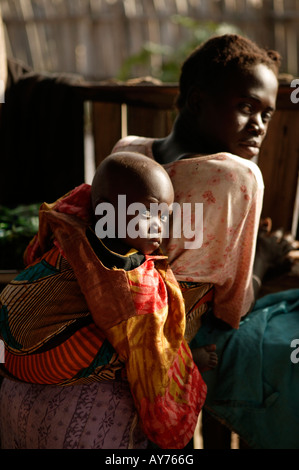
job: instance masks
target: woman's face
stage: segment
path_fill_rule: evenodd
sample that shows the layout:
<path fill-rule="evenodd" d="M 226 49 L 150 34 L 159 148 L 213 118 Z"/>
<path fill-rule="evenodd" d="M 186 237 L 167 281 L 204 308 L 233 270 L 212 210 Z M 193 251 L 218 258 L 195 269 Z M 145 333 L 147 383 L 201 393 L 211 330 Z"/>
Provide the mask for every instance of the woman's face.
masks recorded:
<path fill-rule="evenodd" d="M 268 126 L 275 109 L 278 84 L 275 74 L 266 66 L 261 63 L 252 67 L 246 75 L 232 76 L 224 87 L 220 81 L 219 86 L 214 95 L 203 95 L 201 98 L 197 124 L 199 131 L 198 138 L 205 151 L 209 153 L 228 152 L 244 158 L 250 159 L 258 155 L 263 140 L 267 132 Z"/>

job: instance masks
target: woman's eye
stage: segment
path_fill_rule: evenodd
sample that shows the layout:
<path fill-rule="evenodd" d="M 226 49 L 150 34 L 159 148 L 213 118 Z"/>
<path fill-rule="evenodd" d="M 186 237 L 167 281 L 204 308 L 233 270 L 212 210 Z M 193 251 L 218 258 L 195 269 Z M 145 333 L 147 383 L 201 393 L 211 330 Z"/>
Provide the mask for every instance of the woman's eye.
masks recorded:
<path fill-rule="evenodd" d="M 241 112 L 245 113 L 246 114 L 251 114 L 252 110 L 252 106 L 251 105 L 247 103 L 244 103 L 240 105 L 240 108 Z"/>
<path fill-rule="evenodd" d="M 168 214 L 162 214 L 161 217 L 161 221 L 162 223 L 166 223 L 167 222 L 169 217 Z"/>
<path fill-rule="evenodd" d="M 263 112 L 262 118 L 264 122 L 269 122 L 271 119 L 273 114 L 271 113 L 273 112 L 265 112 L 264 114 Z"/>

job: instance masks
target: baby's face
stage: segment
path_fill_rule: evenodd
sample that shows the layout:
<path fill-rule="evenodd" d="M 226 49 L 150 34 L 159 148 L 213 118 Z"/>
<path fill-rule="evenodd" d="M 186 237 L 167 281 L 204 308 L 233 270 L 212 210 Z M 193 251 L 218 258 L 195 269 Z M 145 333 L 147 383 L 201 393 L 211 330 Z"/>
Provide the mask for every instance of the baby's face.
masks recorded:
<path fill-rule="evenodd" d="M 168 235 L 169 223 L 174 197 L 174 190 L 170 179 L 165 170 L 159 164 L 147 162 L 134 172 L 118 171 L 113 174 L 113 183 L 109 184 L 105 196 L 105 201 L 101 202 L 96 206 L 95 213 L 97 220 L 95 230 L 98 237 L 104 240 L 109 248 L 120 254 L 125 254 L 132 248 L 144 254 L 151 254 L 160 246 L 164 237 Z"/>
<path fill-rule="evenodd" d="M 126 244 L 145 254 L 152 254 L 161 244 L 163 239 L 168 232 L 169 226 L 169 220 L 172 210 L 173 198 L 170 192 L 164 194 L 159 197 L 149 195 L 141 198 L 140 197 L 138 202 L 134 202 L 128 206 L 126 224 L 127 232 L 125 240 Z"/>
<path fill-rule="evenodd" d="M 129 247 L 132 247 L 144 254 L 151 254 L 160 246 L 169 226 L 169 218 L 172 211 L 172 207 L 174 199 L 174 193 L 172 184 L 167 174 L 160 168 L 158 167 L 146 173 L 142 184 L 135 184 L 127 185 L 126 192 L 127 211 L 126 214 L 126 237 L 124 241 Z"/>

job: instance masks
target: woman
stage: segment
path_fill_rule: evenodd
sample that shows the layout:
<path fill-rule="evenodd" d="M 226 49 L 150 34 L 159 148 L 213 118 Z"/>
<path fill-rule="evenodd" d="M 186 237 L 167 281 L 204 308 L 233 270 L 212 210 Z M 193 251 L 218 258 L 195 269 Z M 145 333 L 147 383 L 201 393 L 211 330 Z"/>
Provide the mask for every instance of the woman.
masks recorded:
<path fill-rule="evenodd" d="M 278 85 L 277 77 L 279 66 L 279 54 L 261 49 L 249 40 L 236 35 L 226 35 L 211 39 L 193 52 L 183 65 L 180 80 L 180 92 L 177 102 L 179 112 L 172 131 L 167 137 L 159 140 L 128 137 L 117 143 L 113 150 L 137 150 L 155 159 L 165 166 L 171 177 L 176 194 L 175 199 L 181 203 L 203 203 L 203 244 L 197 249 L 184 250 L 185 239 L 170 239 L 166 248 L 173 271 L 179 281 L 184 282 L 214 284 L 213 312 L 215 316 L 237 329 L 242 317 L 248 313 L 254 301 L 252 282 L 252 274 L 256 241 L 261 211 L 263 194 L 263 180 L 257 165 L 249 160 L 257 156 L 275 108 Z M 253 281 L 258 286 L 262 272 L 255 275 Z"/>
<path fill-rule="evenodd" d="M 238 35 L 226 35 L 210 39 L 191 54 L 182 66 L 177 103 L 178 115 L 170 135 L 161 139 L 154 139 L 131 136 L 124 138 L 116 144 L 113 151 L 128 150 L 139 151 L 163 164 L 171 177 L 175 192 L 175 200 L 180 203 L 203 203 L 203 245 L 196 249 L 184 249 L 185 237 L 179 239 L 171 238 L 165 247 L 175 276 L 181 283 L 186 303 L 188 324 L 186 337 L 191 340 L 197 335 L 191 346 L 217 343 L 219 363 L 216 369 L 208 371 L 203 376 L 209 388 L 205 407 L 234 430 L 253 448 L 298 448 L 299 417 L 294 413 L 299 387 L 298 368 L 290 360 L 291 346 L 295 332 L 299 330 L 298 291 L 263 299 L 247 317 L 253 305 L 263 277 L 279 249 L 282 256 L 290 249 L 288 245 L 274 243 L 271 237 L 262 237 L 263 246 L 256 249 L 263 195 L 263 179 L 258 167 L 250 160 L 257 156 L 275 109 L 280 59 L 278 52 L 264 50 L 249 40 Z M 213 290 L 212 314 L 202 315 L 208 310 L 207 293 Z"/>

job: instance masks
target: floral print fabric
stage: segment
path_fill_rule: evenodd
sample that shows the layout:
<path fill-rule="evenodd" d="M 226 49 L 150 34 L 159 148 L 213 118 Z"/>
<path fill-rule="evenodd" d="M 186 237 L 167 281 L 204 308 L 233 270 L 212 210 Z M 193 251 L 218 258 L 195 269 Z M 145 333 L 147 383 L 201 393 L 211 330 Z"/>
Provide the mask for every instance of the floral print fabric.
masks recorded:
<path fill-rule="evenodd" d="M 215 287 L 213 308 L 215 316 L 223 320 L 234 328 L 238 328 L 240 320 L 249 310 L 253 301 L 252 274 L 256 240 L 262 205 L 264 186 L 261 172 L 255 163 L 228 153 L 219 153 L 214 155 L 204 156 L 195 156 L 170 163 L 164 166 L 171 178 L 175 192 L 175 200 L 181 204 L 191 203 L 193 208 L 195 203 L 203 203 L 203 243 L 198 249 L 185 249 L 186 238 L 182 232 L 181 238 L 170 238 L 166 246 L 166 252 L 172 269 L 178 281 L 213 283 Z M 128 136 L 117 143 L 112 151 L 132 151 L 139 152 L 153 159 L 152 146 L 155 139 Z"/>
<path fill-rule="evenodd" d="M 103 382 L 65 387 L 23 383 L 4 379 L 0 392 L 0 440 L 2 449 L 144 449 L 147 445 L 147 440 L 138 423 L 138 417 L 128 383 L 124 381 Z"/>

